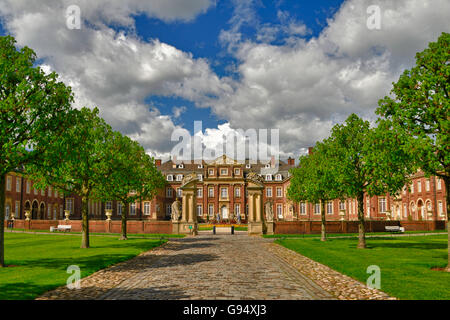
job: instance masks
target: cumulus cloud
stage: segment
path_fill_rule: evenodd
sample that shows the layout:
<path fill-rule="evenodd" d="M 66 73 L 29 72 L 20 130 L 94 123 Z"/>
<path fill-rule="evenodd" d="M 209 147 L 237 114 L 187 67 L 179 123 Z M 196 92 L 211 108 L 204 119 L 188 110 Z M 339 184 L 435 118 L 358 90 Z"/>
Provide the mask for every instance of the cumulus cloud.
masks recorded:
<path fill-rule="evenodd" d="M 235 56 L 240 62 L 238 69 L 240 80 L 233 84 L 234 92 L 220 97 L 212 106 L 214 112 L 220 117 L 228 120 L 233 128 L 253 126 L 264 128 L 280 128 L 281 150 L 297 153 L 327 136 L 332 126 L 353 112 L 370 119 L 379 99 L 389 93 L 391 85 L 405 68 L 413 66 L 415 53 L 424 49 L 430 41 L 435 41 L 443 31 L 448 31 L 450 26 L 447 14 L 450 10 L 450 2 L 443 0 L 403 0 L 399 1 L 381 0 L 349 0 L 344 3 L 319 36 L 306 40 L 303 36 L 292 37 L 283 45 L 269 44 L 277 31 L 270 27 L 259 34 L 268 41 L 245 39 L 240 32 L 239 15 L 234 16 L 233 27 L 223 32 L 223 41 L 231 41 Z M 371 5 L 378 5 L 381 12 L 381 30 L 369 30 L 367 26 L 367 8 Z M 288 19 L 287 13 L 279 12 L 279 19 Z M 301 33 L 307 31 L 293 27 Z"/>

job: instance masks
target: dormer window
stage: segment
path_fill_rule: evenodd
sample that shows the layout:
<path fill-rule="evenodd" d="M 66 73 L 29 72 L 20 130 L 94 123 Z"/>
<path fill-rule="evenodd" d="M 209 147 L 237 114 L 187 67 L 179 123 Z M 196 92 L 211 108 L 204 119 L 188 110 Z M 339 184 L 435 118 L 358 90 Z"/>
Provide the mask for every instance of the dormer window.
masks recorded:
<path fill-rule="evenodd" d="M 167 181 L 173 181 L 173 175 L 167 175 Z"/>
<path fill-rule="evenodd" d="M 266 176 L 266 181 L 272 181 L 272 175 L 268 174 Z"/>
<path fill-rule="evenodd" d="M 198 180 L 201 181 L 202 181 L 202 174 L 198 174 L 197 177 L 198 175 Z"/>
<path fill-rule="evenodd" d="M 183 177 L 183 175 L 177 175 L 176 180 L 178 181 L 182 181 Z"/>
<path fill-rule="evenodd" d="M 281 181 L 282 179 L 282 178 L 281 174 L 277 174 L 275 179 L 278 181 Z"/>

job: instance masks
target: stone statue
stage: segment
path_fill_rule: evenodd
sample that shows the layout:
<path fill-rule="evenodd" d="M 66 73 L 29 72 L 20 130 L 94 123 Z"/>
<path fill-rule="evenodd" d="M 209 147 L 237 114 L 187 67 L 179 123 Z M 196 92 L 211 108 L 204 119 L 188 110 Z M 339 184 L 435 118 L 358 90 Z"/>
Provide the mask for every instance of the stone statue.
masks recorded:
<path fill-rule="evenodd" d="M 263 183 L 263 178 L 256 173 L 254 172 L 249 172 L 246 177 L 248 179 L 260 182 L 261 183 Z"/>
<path fill-rule="evenodd" d="M 196 175 L 193 171 L 193 173 L 187 174 L 182 180 L 182 185 L 184 185 L 197 178 L 197 173 Z"/>
<path fill-rule="evenodd" d="M 274 215 L 273 214 L 273 206 L 271 201 L 267 201 L 265 205 L 266 218 L 268 222 L 273 222 Z"/>
<path fill-rule="evenodd" d="M 179 220 L 181 216 L 181 204 L 179 200 L 177 198 L 172 204 L 171 206 L 172 210 L 171 217 L 172 221 L 176 222 L 179 221 Z"/>

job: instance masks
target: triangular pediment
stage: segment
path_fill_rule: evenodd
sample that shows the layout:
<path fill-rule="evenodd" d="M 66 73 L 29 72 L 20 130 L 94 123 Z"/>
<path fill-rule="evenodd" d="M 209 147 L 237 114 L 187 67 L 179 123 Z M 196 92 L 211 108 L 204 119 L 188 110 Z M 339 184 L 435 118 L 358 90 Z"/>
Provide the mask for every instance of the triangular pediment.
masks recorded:
<path fill-rule="evenodd" d="M 205 161 L 209 164 L 207 165 L 229 165 L 242 164 L 242 163 L 225 155 L 223 155 L 211 161 Z"/>

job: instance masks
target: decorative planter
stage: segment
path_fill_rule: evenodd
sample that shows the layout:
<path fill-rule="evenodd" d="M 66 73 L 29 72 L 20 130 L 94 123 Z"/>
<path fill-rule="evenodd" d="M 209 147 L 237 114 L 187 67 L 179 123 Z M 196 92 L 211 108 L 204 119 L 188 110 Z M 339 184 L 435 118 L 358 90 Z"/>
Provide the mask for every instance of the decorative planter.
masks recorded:
<path fill-rule="evenodd" d="M 31 213 L 29 210 L 25 210 L 25 215 L 26 219 L 24 220 L 29 221 L 30 221 Z"/>
<path fill-rule="evenodd" d="M 69 218 L 70 214 L 70 210 L 64 210 L 65 218 L 66 222 L 67 221 L 71 220 Z"/>
<path fill-rule="evenodd" d="M 105 214 L 107 218 L 106 221 L 111 221 L 112 211 L 111 209 L 107 209 Z"/>

